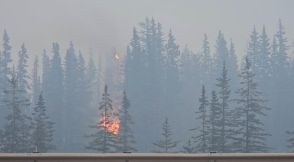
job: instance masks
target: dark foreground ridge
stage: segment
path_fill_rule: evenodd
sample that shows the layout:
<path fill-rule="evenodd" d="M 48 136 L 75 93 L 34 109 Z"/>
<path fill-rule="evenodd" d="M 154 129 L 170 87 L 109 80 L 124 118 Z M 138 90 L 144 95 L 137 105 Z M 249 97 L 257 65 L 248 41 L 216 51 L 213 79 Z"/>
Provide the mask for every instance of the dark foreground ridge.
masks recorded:
<path fill-rule="evenodd" d="M 0 153 L 0 162 L 14 161 L 21 162 L 59 162 L 63 161 L 86 162 L 141 162 L 161 162 L 165 161 L 174 162 L 205 162 L 209 161 L 218 162 L 232 161 L 237 162 L 263 162 L 267 161 L 282 162 L 294 162 L 294 153 L 206 153 L 198 154 L 168 153 L 107 153 L 103 154 L 97 153 Z"/>

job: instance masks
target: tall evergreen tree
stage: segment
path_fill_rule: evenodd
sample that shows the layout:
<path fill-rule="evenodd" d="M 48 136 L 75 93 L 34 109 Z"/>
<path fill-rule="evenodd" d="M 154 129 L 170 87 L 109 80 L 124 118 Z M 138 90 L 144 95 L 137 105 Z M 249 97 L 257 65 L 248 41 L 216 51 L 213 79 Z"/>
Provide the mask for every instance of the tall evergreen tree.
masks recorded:
<path fill-rule="evenodd" d="M 262 33 L 260 36 L 260 54 L 257 61 L 258 68 L 257 73 L 257 78 L 259 82 L 263 82 L 263 83 L 267 81 L 272 75 L 272 68 L 270 62 L 271 56 L 269 39 L 266 32 L 265 26 L 263 26 Z M 263 90 L 265 90 L 270 87 L 263 87 L 262 86 Z"/>
<path fill-rule="evenodd" d="M 228 61 L 229 57 L 229 51 L 227 47 L 227 41 L 225 39 L 224 35 L 220 30 L 217 38 L 215 48 L 216 46 L 216 51 L 214 60 L 215 62 L 214 73 L 214 77 L 221 72 L 223 62 L 230 62 Z"/>
<path fill-rule="evenodd" d="M 93 115 L 96 109 L 96 106 L 99 102 L 95 99 L 100 97 L 100 81 L 99 81 L 101 77 L 102 77 L 97 68 L 95 64 L 92 51 L 90 50 L 89 58 L 87 66 L 85 72 L 86 77 L 86 81 L 88 85 L 87 89 L 88 91 L 88 96 L 90 96 L 89 100 L 91 101 L 88 103 L 90 106 L 91 112 Z"/>
<path fill-rule="evenodd" d="M 169 111 L 173 111 L 174 112 L 179 106 L 178 100 L 179 96 L 179 92 L 181 87 L 180 82 L 179 65 L 180 53 L 179 46 L 176 44 L 175 39 L 171 31 L 169 33 L 167 42 L 166 47 L 166 55 L 164 71 L 165 70 L 164 84 L 162 85 L 164 88 L 164 107 L 169 108 Z"/>
<path fill-rule="evenodd" d="M 24 113 L 24 108 L 29 106 L 30 103 L 28 99 L 23 97 L 23 94 L 26 92 L 21 88 L 19 87 L 15 72 L 13 70 L 12 74 L 12 78 L 9 80 L 9 84 L 4 92 L 6 98 L 3 100 L 4 106 L 10 112 L 6 118 L 6 124 L 2 133 L 1 134 L 1 151 L 11 153 L 28 152 L 32 152 L 31 133 L 31 118 Z"/>
<path fill-rule="evenodd" d="M 226 62 L 227 69 L 230 69 L 230 73 L 228 73 L 228 78 L 230 78 L 230 83 L 232 91 L 236 91 L 238 89 L 239 83 L 239 69 L 238 64 L 237 57 L 234 44 L 232 40 L 230 41 L 229 52 L 229 59 L 224 61 L 225 62 Z"/>
<path fill-rule="evenodd" d="M 120 148 L 121 152 L 132 152 L 136 151 L 135 146 L 134 148 L 135 141 L 133 132 L 131 126 L 133 125 L 133 121 L 129 111 L 130 105 L 130 103 L 127 97 L 127 95 L 125 91 L 124 91 L 123 95 L 122 106 L 119 112 L 119 118 L 120 122 L 119 135 L 121 146 Z"/>
<path fill-rule="evenodd" d="M 239 123 L 242 130 L 242 141 L 243 143 L 242 148 L 242 152 L 265 152 L 269 149 L 266 143 L 266 137 L 270 135 L 265 131 L 263 122 L 262 117 L 266 115 L 265 111 L 270 109 L 264 105 L 265 101 L 262 97 L 260 92 L 257 89 L 257 85 L 255 81 L 255 76 L 248 58 L 246 56 L 245 60 L 245 64 L 242 70 L 240 75 L 241 79 L 241 87 L 238 91 L 239 98 L 237 100 L 238 107 L 240 123 Z"/>
<path fill-rule="evenodd" d="M 198 152 L 202 152 L 203 153 L 209 151 L 209 122 L 208 110 L 209 102 L 206 96 L 206 93 L 205 86 L 202 86 L 202 89 L 201 96 L 199 99 L 200 106 L 199 107 L 198 111 L 196 112 L 197 116 L 197 118 L 195 119 L 199 120 L 200 126 L 191 130 L 196 131 L 196 134 L 192 137 L 194 141 L 196 150 L 194 151 Z"/>
<path fill-rule="evenodd" d="M 83 139 L 84 134 L 81 132 L 85 132 L 89 131 L 89 127 L 88 127 L 91 123 L 94 116 L 93 114 L 94 112 L 92 105 L 94 102 L 93 93 L 97 91 L 97 86 L 93 87 L 96 89 L 91 89 L 93 85 L 91 85 L 95 82 L 89 82 L 92 81 L 92 80 L 88 80 L 87 76 L 86 65 L 83 55 L 80 50 L 79 53 L 77 63 L 78 64 L 77 71 L 77 85 L 76 89 L 77 93 L 76 95 L 78 100 L 78 102 L 76 102 L 77 111 L 75 112 L 79 112 L 74 116 L 82 118 L 78 121 L 77 120 L 77 124 L 75 127 L 74 131 L 80 132 L 76 134 L 76 140 L 75 144 L 79 150 L 79 151 L 83 149 L 78 145 L 81 145 L 86 142 L 84 137 Z M 94 77 L 98 76 L 94 73 L 93 72 L 93 81 L 94 80 L 98 79 Z"/>
<path fill-rule="evenodd" d="M 52 144 L 53 138 L 53 134 L 54 130 L 53 127 L 54 123 L 50 121 L 49 117 L 46 112 L 46 107 L 44 99 L 41 93 L 35 106 L 33 112 L 33 123 L 32 142 L 33 146 L 37 152 L 47 152 L 53 149 L 54 149 L 54 145 Z"/>
<path fill-rule="evenodd" d="M 157 152 L 164 152 L 162 153 L 174 152 L 175 147 L 177 146 L 177 142 L 172 139 L 172 134 L 173 136 L 168 120 L 168 118 L 166 118 L 162 126 L 162 131 L 163 131 L 161 135 L 162 135 L 162 138 L 153 144 L 155 145 L 158 150 L 155 151 Z"/>
<path fill-rule="evenodd" d="M 286 36 L 285 29 L 280 19 L 279 21 L 278 30 L 273 40 L 272 49 L 271 61 L 272 67 L 272 77 L 270 81 L 271 85 L 270 100 L 272 104 L 273 109 L 272 114 L 272 129 L 274 129 L 274 137 L 278 137 L 272 140 L 273 144 L 276 148 L 280 149 L 284 148 L 286 144 L 284 144 L 280 141 L 287 138 L 285 132 L 285 128 L 287 130 L 291 129 L 293 120 L 292 115 L 288 113 L 293 109 L 288 105 L 293 105 L 293 91 L 291 79 L 289 73 L 289 59 L 288 50 L 289 50 L 287 37 Z M 283 127 L 280 126 L 283 125 Z"/>
<path fill-rule="evenodd" d="M 19 88 L 23 90 L 24 93 L 23 93 L 22 97 L 28 99 L 29 101 L 31 97 L 30 95 L 31 87 L 29 81 L 30 83 L 30 76 L 29 76 L 27 68 L 28 68 L 28 61 L 29 57 L 27 53 L 27 51 L 24 45 L 25 44 L 22 44 L 21 49 L 18 56 L 19 56 L 17 70 L 17 74 L 18 84 Z M 30 114 L 30 110 L 29 107 L 24 107 L 24 112 Z"/>
<path fill-rule="evenodd" d="M 223 65 L 223 69 L 221 74 L 217 79 L 217 83 L 216 85 L 218 89 L 219 100 L 221 109 L 220 126 L 221 126 L 219 143 L 220 141 L 220 148 L 219 152 L 232 152 L 236 150 L 236 147 L 239 147 L 236 142 L 237 134 L 236 128 L 237 126 L 235 121 L 236 117 L 235 118 L 236 115 L 234 109 L 232 109 L 232 105 L 230 97 L 231 92 L 230 87 L 230 80 L 228 76 L 228 71 L 226 67 L 226 63 L 224 61 Z"/>
<path fill-rule="evenodd" d="M 50 117 L 56 124 L 56 131 L 54 139 L 53 137 L 57 149 L 64 150 L 66 150 L 65 142 L 66 140 L 64 134 L 66 134 L 65 130 L 66 124 L 65 126 L 66 114 L 63 103 L 64 99 L 63 100 L 64 96 L 63 75 L 63 69 L 61 65 L 61 60 L 59 50 L 59 44 L 57 43 L 53 43 L 53 57 L 50 61 L 50 66 L 48 73 L 48 89 L 44 90 L 44 92 L 47 92 L 47 96 L 45 96 L 47 100 L 48 106 L 50 108 L 48 112 Z"/>
<path fill-rule="evenodd" d="M 78 145 L 80 146 L 82 144 L 78 144 L 80 139 L 78 138 L 81 126 L 80 127 L 81 122 L 82 121 L 78 120 L 81 114 L 81 107 L 78 107 L 81 101 L 78 97 L 79 92 L 78 91 L 77 85 L 78 79 L 78 64 L 75 52 L 74 46 L 72 42 L 71 41 L 69 47 L 67 50 L 66 55 L 64 61 L 64 86 L 64 110 L 67 115 L 66 118 L 64 125 L 65 125 L 63 135 L 65 138 L 65 142 L 66 150 L 76 151 L 79 150 Z M 74 134 L 70 132 L 78 132 Z"/>
<path fill-rule="evenodd" d="M 208 143 L 210 153 L 212 151 L 220 152 L 222 150 L 221 131 L 222 128 L 221 123 L 222 112 L 217 95 L 215 91 L 212 91 L 212 94 L 211 99 L 209 105 L 210 110 L 209 113 L 209 118 L 208 122 L 209 124 L 208 128 L 209 132 L 209 141 Z"/>
<path fill-rule="evenodd" d="M 95 130 L 96 131 L 92 134 L 86 136 L 91 139 L 86 147 L 86 149 L 93 150 L 99 152 L 105 153 L 110 152 L 115 152 L 117 149 L 117 136 L 108 130 L 108 126 L 111 124 L 112 120 L 112 113 L 113 109 L 112 104 L 112 100 L 110 99 L 110 95 L 109 95 L 107 86 L 106 84 L 104 88 L 104 92 L 102 95 L 102 99 L 100 103 L 99 110 L 100 112 L 98 120 L 99 120 L 97 124 L 93 126 L 89 126 Z"/>
<path fill-rule="evenodd" d="M 6 30 L 4 30 L 3 37 L 3 49 L 1 54 L 0 71 L 0 98 L 2 101 L 5 97 L 4 90 L 8 87 L 9 83 L 9 78 L 11 75 L 11 67 L 10 65 L 12 61 L 11 56 L 11 52 L 10 39 Z M 4 123 L 4 119 L 8 112 L 7 113 L 7 109 L 0 105 L 2 112 L 0 115 L 0 123 Z"/>

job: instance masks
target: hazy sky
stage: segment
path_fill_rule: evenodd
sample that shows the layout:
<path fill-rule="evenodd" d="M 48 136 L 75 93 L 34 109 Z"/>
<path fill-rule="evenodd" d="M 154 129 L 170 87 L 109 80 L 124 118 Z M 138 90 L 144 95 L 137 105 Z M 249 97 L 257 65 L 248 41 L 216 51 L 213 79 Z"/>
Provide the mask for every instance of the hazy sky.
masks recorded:
<path fill-rule="evenodd" d="M 286 31 L 291 43 L 294 39 L 294 23 L 293 19 L 294 11 L 293 7 L 294 5 L 294 0 L 0 0 L 0 27 L 1 33 L 5 28 L 10 36 L 14 54 L 17 52 L 23 41 L 31 54 L 40 54 L 44 48 L 51 52 L 51 43 L 54 41 L 60 42 L 62 52 L 68 47 L 69 41 L 73 41 L 76 47 L 86 53 L 92 48 L 95 54 L 106 53 L 115 48 L 120 52 L 124 52 L 125 48 L 131 37 L 132 27 L 136 25 L 147 17 L 153 17 L 162 23 L 164 32 L 172 29 L 176 37 L 177 42 L 183 47 L 186 43 L 192 50 L 196 51 L 200 49 L 204 33 L 207 33 L 211 44 L 214 45 L 218 30 L 222 30 L 228 40 L 232 38 L 236 45 L 238 54 L 244 54 L 248 35 L 255 24 L 259 32 L 263 24 L 266 25 L 268 33 L 276 32 L 278 20 L 280 17 L 286 27 Z M 212 51 L 214 50 L 214 46 L 212 46 Z"/>

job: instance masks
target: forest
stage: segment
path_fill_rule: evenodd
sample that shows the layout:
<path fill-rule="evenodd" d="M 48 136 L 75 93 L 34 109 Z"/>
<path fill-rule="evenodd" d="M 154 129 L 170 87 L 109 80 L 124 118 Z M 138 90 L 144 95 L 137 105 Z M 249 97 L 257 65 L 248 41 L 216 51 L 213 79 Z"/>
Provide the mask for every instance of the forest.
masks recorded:
<path fill-rule="evenodd" d="M 12 153 L 23 152 L 99 152 L 103 153 L 114 152 L 150 152 L 173 153 L 177 152 L 194 153 L 219 152 L 288 152 L 294 150 L 294 134 L 293 119 L 294 73 L 293 44 L 288 40 L 286 30 L 281 20 L 277 20 L 276 33 L 267 34 L 266 25 L 259 29 L 254 26 L 248 36 L 247 48 L 243 54 L 236 54 L 233 40 L 226 38 L 222 31 L 218 31 L 217 38 L 210 38 L 204 33 L 200 50 L 194 51 L 190 50 L 188 46 L 180 47 L 172 30 L 163 31 L 162 24 L 153 18 L 147 18 L 131 29 L 132 35 L 124 53 L 115 52 L 106 55 L 103 60 L 97 52 L 83 53 L 71 40 L 65 54 L 61 53 L 59 43 L 53 41 L 51 49 L 44 49 L 43 53 L 33 56 L 24 44 L 20 47 L 12 47 L 8 29 L 3 32 L 0 60 L 0 151 Z M 11 48 L 19 48 L 18 53 L 11 53 Z M 31 67 L 28 62 L 34 62 Z M 100 59 L 95 59 L 98 54 Z"/>

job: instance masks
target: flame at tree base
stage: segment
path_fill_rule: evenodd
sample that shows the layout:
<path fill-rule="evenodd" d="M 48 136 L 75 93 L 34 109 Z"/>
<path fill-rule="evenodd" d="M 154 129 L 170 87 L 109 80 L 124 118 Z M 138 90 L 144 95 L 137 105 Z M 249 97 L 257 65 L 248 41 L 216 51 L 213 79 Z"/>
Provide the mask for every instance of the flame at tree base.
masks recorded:
<path fill-rule="evenodd" d="M 120 126 L 120 122 L 118 118 L 116 117 L 114 117 L 110 119 L 108 118 L 104 115 L 100 120 L 99 124 L 98 123 L 98 127 L 99 125 L 105 129 L 108 133 L 110 133 L 114 135 L 118 135 Z"/>

